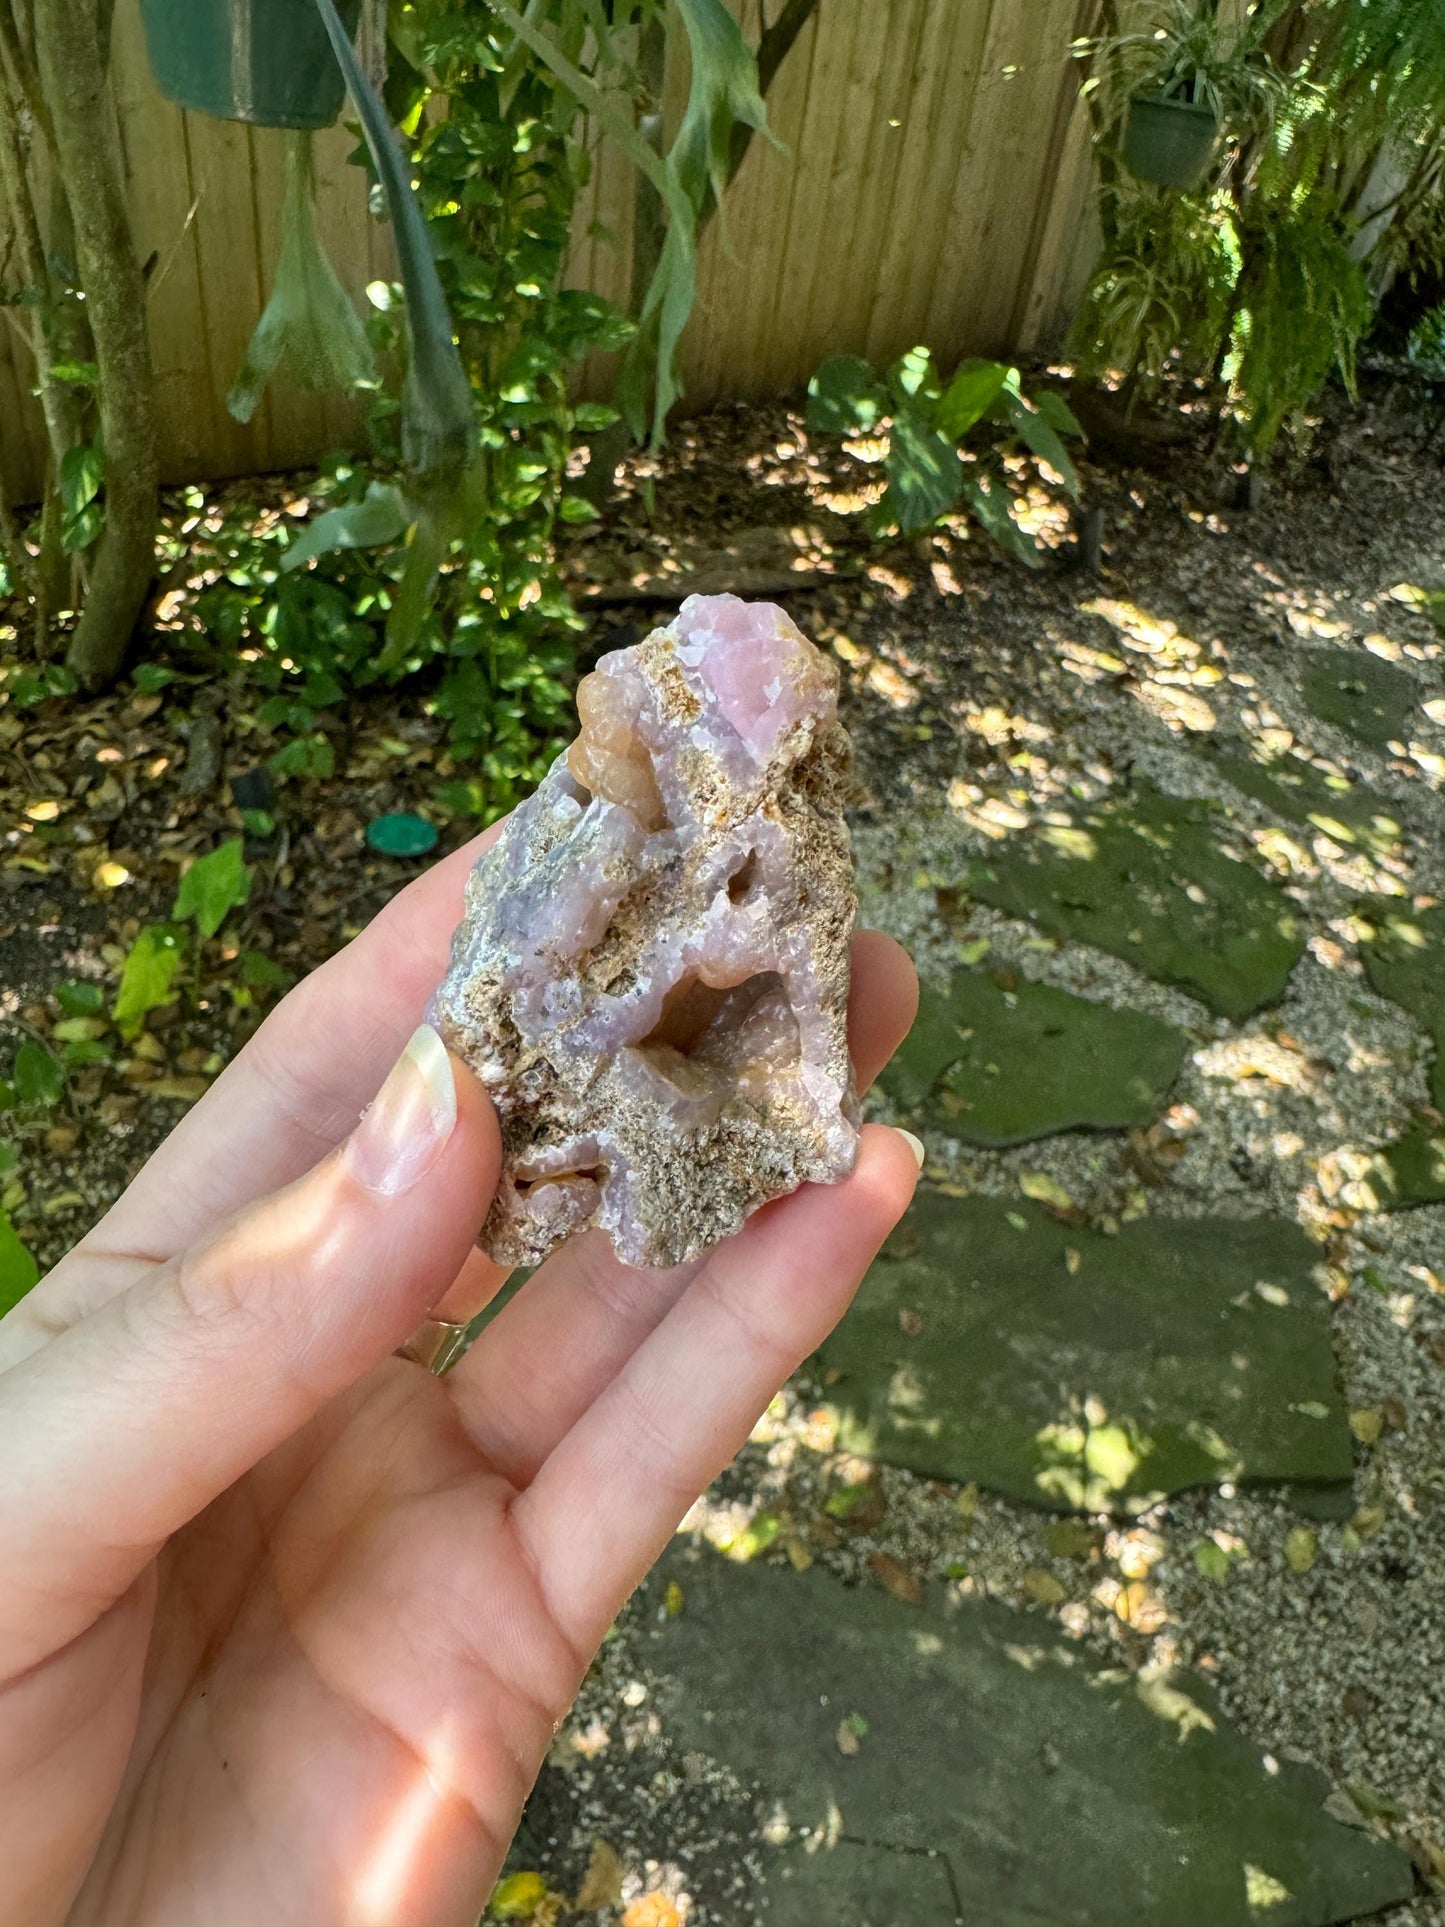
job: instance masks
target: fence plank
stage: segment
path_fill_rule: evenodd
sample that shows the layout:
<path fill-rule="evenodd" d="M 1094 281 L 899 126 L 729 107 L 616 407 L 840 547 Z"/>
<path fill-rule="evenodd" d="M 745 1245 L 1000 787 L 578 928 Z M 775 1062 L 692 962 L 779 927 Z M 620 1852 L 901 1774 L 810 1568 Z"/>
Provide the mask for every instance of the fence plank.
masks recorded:
<path fill-rule="evenodd" d="M 866 8 L 822 0 L 775 80 L 768 109 L 785 151 L 756 138 L 727 202 L 726 223 L 713 222 L 700 252 L 698 305 L 682 353 L 688 406 L 795 391 L 826 354 L 853 351 L 883 363 L 916 341 L 929 341 L 942 361 L 1057 339 L 1095 249 L 1089 131 L 1075 101 L 1066 48 L 1091 0 L 869 0 Z M 150 78 L 137 0 L 117 0 L 113 64 L 123 159 L 138 251 L 156 257 L 148 289 L 165 476 L 179 480 L 308 463 L 357 437 L 363 411 L 350 401 L 275 388 L 246 428 L 230 420 L 223 403 L 270 283 L 280 236 L 284 135 L 185 115 L 160 98 Z M 342 125 L 318 137 L 318 228 L 339 274 L 359 301 L 369 280 L 395 275 L 389 230 L 367 213 L 365 175 L 346 163 L 354 136 Z M 591 180 L 579 198 L 567 280 L 624 302 L 629 294 L 634 171 L 607 143 L 596 143 Z M 23 352 L 6 340 L 0 343 L 0 469 L 13 500 L 34 498 L 44 458 L 44 437 Z M 686 52 L 671 55 L 666 98 L 673 125 L 687 90 Z M 753 38 L 765 16 L 764 0 L 728 0 Z M 608 370 L 593 366 L 587 380 L 594 393 Z"/>

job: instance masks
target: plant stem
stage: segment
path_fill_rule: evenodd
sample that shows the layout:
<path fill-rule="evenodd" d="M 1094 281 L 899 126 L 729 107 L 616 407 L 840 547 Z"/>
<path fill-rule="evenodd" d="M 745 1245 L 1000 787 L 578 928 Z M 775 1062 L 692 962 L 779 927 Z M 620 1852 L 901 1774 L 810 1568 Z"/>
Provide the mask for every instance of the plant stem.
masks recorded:
<path fill-rule="evenodd" d="M 145 285 L 131 239 L 118 169 L 109 139 L 108 48 L 100 30 L 110 11 L 97 0 L 35 0 L 35 29 L 40 79 L 51 110 L 58 158 L 73 217 L 77 260 L 99 367 L 100 421 L 105 450 L 106 517 L 95 553 L 89 592 L 67 655 L 67 664 L 85 688 L 101 687 L 118 675 L 154 571 L 158 499 L 158 472 Z"/>

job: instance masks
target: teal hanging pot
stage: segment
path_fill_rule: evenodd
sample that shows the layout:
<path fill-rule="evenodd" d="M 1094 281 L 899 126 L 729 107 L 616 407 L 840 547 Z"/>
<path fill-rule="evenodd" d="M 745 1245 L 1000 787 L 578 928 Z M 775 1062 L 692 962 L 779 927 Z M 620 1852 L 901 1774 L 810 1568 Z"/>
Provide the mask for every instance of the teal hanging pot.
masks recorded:
<path fill-rule="evenodd" d="M 151 70 L 161 92 L 182 107 L 214 117 L 276 127 L 315 129 L 330 125 L 340 113 L 345 91 L 342 75 L 314 0 L 141 0 Z M 349 34 L 354 34 L 362 0 L 340 0 L 339 11 Z"/>
<path fill-rule="evenodd" d="M 1125 164 L 1136 177 L 1159 185 L 1184 189 L 1197 188 L 1207 176 L 1217 148 L 1221 125 L 1219 114 L 1212 102 L 1193 102 L 1182 99 L 1136 96 L 1130 103 L 1124 146 Z"/>

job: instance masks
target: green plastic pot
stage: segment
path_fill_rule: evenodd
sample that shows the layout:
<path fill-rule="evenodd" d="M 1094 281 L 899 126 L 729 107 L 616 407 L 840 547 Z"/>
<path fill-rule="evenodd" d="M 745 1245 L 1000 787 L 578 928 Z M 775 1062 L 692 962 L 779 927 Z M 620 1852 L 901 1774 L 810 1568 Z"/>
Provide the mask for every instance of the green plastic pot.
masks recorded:
<path fill-rule="evenodd" d="M 1198 187 L 1206 177 L 1215 154 L 1220 132 L 1220 119 L 1213 105 L 1176 99 L 1138 96 L 1131 100 L 1124 142 L 1124 163 L 1135 176 L 1158 185 L 1187 189 Z"/>
<path fill-rule="evenodd" d="M 183 107 L 216 118 L 284 128 L 315 129 L 330 125 L 340 113 L 345 91 L 342 76 L 314 0 L 141 0 L 151 71 L 162 93 Z M 361 0 L 339 0 L 338 9 L 349 32 L 355 34 Z"/>

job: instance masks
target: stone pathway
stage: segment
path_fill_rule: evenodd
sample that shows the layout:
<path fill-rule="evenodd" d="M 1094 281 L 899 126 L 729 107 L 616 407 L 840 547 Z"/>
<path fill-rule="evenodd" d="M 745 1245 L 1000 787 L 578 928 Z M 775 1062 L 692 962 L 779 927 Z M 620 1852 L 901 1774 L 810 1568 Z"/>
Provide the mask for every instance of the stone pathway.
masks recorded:
<path fill-rule="evenodd" d="M 1188 1674 L 1128 1676 L 1090 1662 L 1042 1616 L 979 1602 L 906 1606 L 871 1590 L 844 1590 L 819 1573 L 734 1564 L 709 1552 L 677 1549 L 650 1583 L 652 1630 L 640 1644 L 651 1704 L 677 1746 L 719 1763 L 755 1793 L 758 1832 L 772 1847 L 759 1918 L 800 1927 L 1109 1927 L 1130 1919 L 1161 1927 L 1321 1927 L 1402 1899 L 1414 1884 L 1407 1857 L 1326 1815 L 1321 1777 L 1262 1755 L 1231 1731 L 1208 1688 Z"/>
<path fill-rule="evenodd" d="M 1171 1491 L 1224 1480 L 1310 1481 L 1316 1498 L 1349 1512 L 1353 1449 L 1330 1340 L 1327 1302 L 1313 1281 L 1314 1249 L 1298 1227 L 1272 1220 L 1138 1220 L 1112 1234 L 1065 1223 L 1033 1204 L 924 1194 L 874 1265 L 856 1304 L 821 1354 L 828 1397 L 840 1414 L 839 1443 L 849 1451 L 963 1485 L 971 1481 L 1028 1504 L 1093 1512 L 1145 1512 Z"/>
<path fill-rule="evenodd" d="M 635 1894 L 674 1894 L 687 1927 L 773 1920 L 791 1927 L 1225 1927 L 1347 1921 L 1408 1900 L 1402 1923 L 1445 1922 L 1416 1873 L 1445 1890 L 1439 1612 L 1430 1602 L 1445 1471 L 1427 1433 L 1445 1366 L 1439 1203 L 1445 1201 L 1445 656 L 1381 593 L 1331 625 L 1259 560 L 1240 574 L 1241 637 L 1214 636 L 1068 586 L 1041 595 L 1004 675 L 1009 629 L 979 610 L 1012 605 L 1014 578 L 944 611 L 888 572 L 900 609 L 868 630 L 843 608 L 832 641 L 855 684 L 897 712 L 897 738 L 871 750 L 877 811 L 863 810 L 857 839 L 867 917 L 911 942 L 925 976 L 918 1026 L 883 1081 L 879 1114 L 919 1130 L 930 1148 L 924 1188 L 839 1329 L 702 1505 L 605 1650 L 540 1788 L 519 1864 L 546 1864 L 558 1841 L 601 1834 L 626 1850 Z M 1251 1672 L 1242 1731 L 1214 1696 L 1242 1654 Z M 883 764 L 923 747 L 895 792 Z M 1358 1768 L 1388 1760 L 1402 1800 Z"/>

